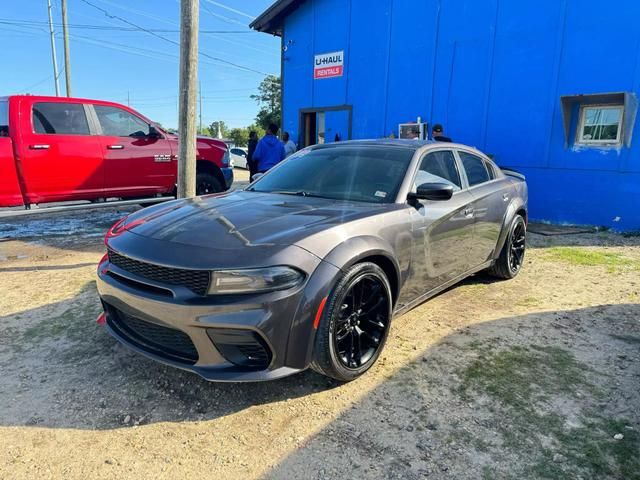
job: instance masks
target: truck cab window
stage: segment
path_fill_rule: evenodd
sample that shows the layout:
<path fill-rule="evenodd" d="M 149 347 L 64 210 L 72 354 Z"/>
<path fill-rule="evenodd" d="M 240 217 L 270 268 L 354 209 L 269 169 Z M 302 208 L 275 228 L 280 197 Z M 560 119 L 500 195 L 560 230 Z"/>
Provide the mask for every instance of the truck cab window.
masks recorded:
<path fill-rule="evenodd" d="M 94 105 L 94 108 L 104 135 L 108 136 L 127 137 L 144 137 L 149 136 L 150 125 L 138 117 L 120 108 L 115 107 Z"/>
<path fill-rule="evenodd" d="M 33 124 L 34 132 L 40 134 L 82 135 L 89 135 L 90 133 L 88 124 L 83 104 L 52 102 L 34 103 L 32 110 Z"/>
<path fill-rule="evenodd" d="M 7 136 L 9 135 L 9 126 L 8 107 L 8 103 L 5 99 L 5 101 L 0 101 L 0 137 Z"/>

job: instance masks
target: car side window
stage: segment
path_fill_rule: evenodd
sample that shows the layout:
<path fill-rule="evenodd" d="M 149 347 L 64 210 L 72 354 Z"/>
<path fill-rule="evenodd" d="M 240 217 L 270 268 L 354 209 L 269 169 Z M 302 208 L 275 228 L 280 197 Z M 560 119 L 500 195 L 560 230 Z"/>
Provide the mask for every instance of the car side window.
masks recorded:
<path fill-rule="evenodd" d="M 90 135 L 89 126 L 83 105 L 76 103 L 48 102 L 40 102 L 33 105 L 32 110 L 32 114 L 34 133 L 43 134 L 82 135 Z"/>
<path fill-rule="evenodd" d="M 470 187 L 473 186 L 484 183 L 490 180 L 490 177 L 484 162 L 482 158 L 464 151 L 459 151 L 460 158 L 464 167 Z"/>
<path fill-rule="evenodd" d="M 235 149 L 231 149 L 231 153 L 236 155 L 243 156 L 245 155 L 243 151 L 241 149 L 233 148 Z"/>
<path fill-rule="evenodd" d="M 486 161 L 485 162 L 485 166 L 488 172 L 490 180 L 494 180 L 497 177 L 494 166 L 490 163 Z"/>
<path fill-rule="evenodd" d="M 138 117 L 118 107 L 93 105 L 104 135 L 108 136 L 127 137 L 144 137 L 149 135 L 150 125 Z"/>
<path fill-rule="evenodd" d="M 453 186 L 454 191 L 460 190 L 462 185 L 453 152 L 449 150 L 443 150 L 429 153 L 423 158 L 415 178 L 414 189 L 419 185 L 426 183 L 444 183 Z"/>

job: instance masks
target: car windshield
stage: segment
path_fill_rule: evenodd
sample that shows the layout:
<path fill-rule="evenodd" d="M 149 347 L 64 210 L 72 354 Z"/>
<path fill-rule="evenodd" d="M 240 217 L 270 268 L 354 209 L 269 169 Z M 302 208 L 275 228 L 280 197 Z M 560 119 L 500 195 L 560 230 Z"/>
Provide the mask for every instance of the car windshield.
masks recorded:
<path fill-rule="evenodd" d="M 303 150 L 288 158 L 284 163 L 255 182 L 248 190 L 252 191 L 276 193 L 375 203 L 389 203 L 394 202 L 414 152 L 413 149 L 391 146 L 337 145 Z"/>

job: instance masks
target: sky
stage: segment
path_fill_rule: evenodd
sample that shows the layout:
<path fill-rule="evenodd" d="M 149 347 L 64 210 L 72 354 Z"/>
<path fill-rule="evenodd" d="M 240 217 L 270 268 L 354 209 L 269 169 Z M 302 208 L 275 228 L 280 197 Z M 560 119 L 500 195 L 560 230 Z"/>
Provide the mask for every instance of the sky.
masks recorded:
<path fill-rule="evenodd" d="M 67 0 L 73 96 L 113 101 L 126 104 L 168 128 L 177 126 L 178 65 L 179 59 L 179 0 Z M 280 74 L 280 43 L 277 37 L 249 30 L 248 24 L 271 4 L 274 0 L 200 0 L 199 73 L 202 95 L 202 124 L 209 125 L 212 121 L 223 120 L 231 127 L 243 127 L 252 124 L 258 109 L 256 102 L 250 98 L 266 74 Z M 19 93 L 55 95 L 55 89 L 48 24 L 47 0 L 0 0 L 0 63 L 2 70 L 0 77 L 0 96 Z M 60 0 L 51 0 L 61 94 L 65 94 L 64 64 Z"/>

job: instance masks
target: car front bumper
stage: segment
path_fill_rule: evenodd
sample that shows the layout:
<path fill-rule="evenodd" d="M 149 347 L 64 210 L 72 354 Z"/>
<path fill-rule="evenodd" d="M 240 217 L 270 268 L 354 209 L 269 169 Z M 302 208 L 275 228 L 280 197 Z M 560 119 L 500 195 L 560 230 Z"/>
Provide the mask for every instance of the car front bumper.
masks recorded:
<path fill-rule="evenodd" d="M 290 290 L 261 294 L 214 297 L 183 298 L 158 294 L 138 288 L 140 278 L 123 271 L 105 260 L 98 267 L 97 287 L 105 310 L 106 326 L 110 334 L 130 348 L 154 360 L 196 373 L 207 380 L 240 382 L 272 380 L 294 374 L 307 368 L 311 360 L 314 336 L 313 320 L 321 301 L 328 293 L 339 271 L 335 266 L 322 261 L 302 286 Z M 261 365 L 247 366 L 237 362 L 238 352 L 246 352 L 267 360 Z M 243 345 L 229 346 L 228 342 L 239 342 Z"/>

